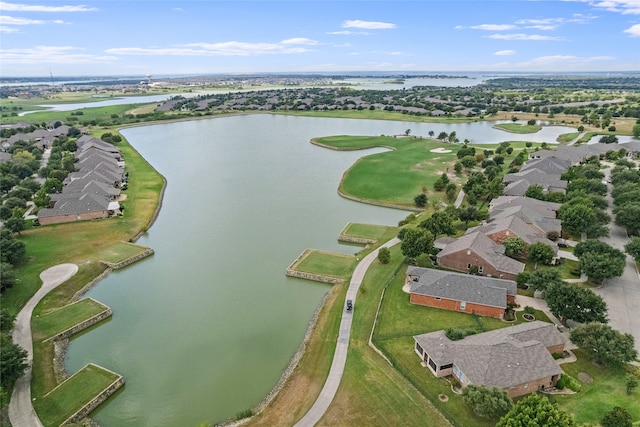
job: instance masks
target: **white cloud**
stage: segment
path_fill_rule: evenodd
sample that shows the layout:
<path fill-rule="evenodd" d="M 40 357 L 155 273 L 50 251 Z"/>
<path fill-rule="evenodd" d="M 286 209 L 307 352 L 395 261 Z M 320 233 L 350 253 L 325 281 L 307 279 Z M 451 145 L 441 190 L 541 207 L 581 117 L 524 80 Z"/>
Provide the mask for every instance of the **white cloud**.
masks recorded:
<path fill-rule="evenodd" d="M 557 37 L 541 35 L 531 34 L 515 33 L 510 34 L 496 34 L 485 36 L 488 38 L 502 40 L 535 41 L 555 41 L 562 40 L 561 38 Z"/>
<path fill-rule="evenodd" d="M 30 12 L 85 12 L 98 10 L 95 8 L 83 5 L 72 6 L 70 5 L 61 6 L 39 5 L 31 5 L 14 3 L 0 2 L 0 10 L 7 11 Z"/>
<path fill-rule="evenodd" d="M 554 30 L 558 27 L 554 25 L 546 25 L 538 24 L 536 25 L 532 25 L 524 27 L 526 28 L 535 29 L 545 31 L 549 31 Z"/>
<path fill-rule="evenodd" d="M 640 15 L 640 2 L 637 0 L 610 0 L 602 1 L 582 0 L 578 0 L 587 3 L 593 7 L 603 9 L 607 11 L 618 13 L 625 15 Z"/>
<path fill-rule="evenodd" d="M 510 24 L 482 24 L 478 25 L 475 25 L 468 28 L 474 29 L 492 31 L 505 31 L 512 30 L 518 28 L 514 25 Z"/>
<path fill-rule="evenodd" d="M 83 49 L 70 46 L 35 46 L 37 47 L 22 49 L 0 49 L 0 54 L 5 64 L 41 64 L 45 63 L 58 64 L 86 64 L 107 63 L 114 62 L 118 58 L 111 56 L 104 56 L 79 53 Z"/>
<path fill-rule="evenodd" d="M 629 34 L 630 37 L 640 37 L 640 24 L 636 24 L 625 30 L 624 31 L 624 32 Z"/>
<path fill-rule="evenodd" d="M 2 15 L 4 16 L 0 16 L 0 24 L 3 25 L 40 25 L 45 23 L 45 21 L 39 20 L 35 20 L 24 18 L 18 18 Z"/>
<path fill-rule="evenodd" d="M 316 45 L 319 43 L 315 40 L 310 39 L 306 38 L 290 38 L 292 39 L 283 40 L 281 43 L 285 45 L 299 44 L 302 45 Z"/>
<path fill-rule="evenodd" d="M 275 43 L 249 43 L 234 41 L 215 43 L 193 43 L 166 48 L 156 47 L 128 47 L 107 49 L 105 53 L 120 55 L 170 56 L 251 56 L 281 54 L 297 54 L 310 52 L 311 50 L 298 45 L 314 45 L 318 43 L 314 40 L 303 38 L 294 38 Z"/>
<path fill-rule="evenodd" d="M 392 29 L 396 28 L 396 25 L 392 23 L 378 22 L 373 21 L 351 20 L 347 20 L 342 23 L 342 28 L 349 28 L 372 29 Z"/>
<path fill-rule="evenodd" d="M 2 26 L 0 26 L 0 33 L 14 33 L 19 31 L 18 29 L 10 27 Z"/>
<path fill-rule="evenodd" d="M 494 52 L 493 55 L 498 56 L 506 56 L 515 55 L 517 51 L 513 50 L 502 50 L 500 51 Z"/>

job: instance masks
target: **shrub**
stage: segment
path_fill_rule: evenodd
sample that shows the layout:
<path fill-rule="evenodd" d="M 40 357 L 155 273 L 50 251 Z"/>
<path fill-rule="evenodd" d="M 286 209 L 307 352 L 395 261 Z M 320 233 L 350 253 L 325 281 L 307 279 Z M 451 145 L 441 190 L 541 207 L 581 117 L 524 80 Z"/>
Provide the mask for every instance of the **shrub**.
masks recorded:
<path fill-rule="evenodd" d="M 463 339 L 467 336 L 472 335 L 476 333 L 476 331 L 470 328 L 450 327 L 445 330 L 445 334 L 450 340 L 455 341 Z"/>

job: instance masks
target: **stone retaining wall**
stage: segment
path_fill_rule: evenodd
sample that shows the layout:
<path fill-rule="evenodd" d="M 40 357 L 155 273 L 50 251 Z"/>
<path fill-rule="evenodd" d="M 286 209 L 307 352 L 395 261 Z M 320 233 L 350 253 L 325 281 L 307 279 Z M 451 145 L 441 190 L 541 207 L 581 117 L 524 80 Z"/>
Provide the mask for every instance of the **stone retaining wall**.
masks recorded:
<path fill-rule="evenodd" d="M 334 277 L 300 271 L 292 269 L 287 269 L 286 274 L 287 276 L 301 278 L 303 279 L 316 281 L 324 283 L 335 284 L 343 283 L 343 279 L 338 278 Z"/>
<path fill-rule="evenodd" d="M 357 244 L 366 246 L 371 244 L 375 244 L 378 240 L 359 237 L 351 236 L 343 234 L 338 235 L 338 240 L 341 242 Z"/>
<path fill-rule="evenodd" d="M 99 261 L 110 268 L 115 270 L 123 268 L 139 260 L 147 257 L 155 253 L 152 248 L 148 248 L 141 253 L 137 254 L 122 261 L 118 263 L 112 263 L 105 261 Z"/>
<path fill-rule="evenodd" d="M 43 341 L 45 342 L 65 339 L 81 331 L 90 327 L 111 316 L 112 316 L 112 311 L 110 307 L 106 306 L 91 298 L 90 299 L 98 304 L 102 305 L 105 309 L 101 312 L 84 321 L 77 324 Z"/>
<path fill-rule="evenodd" d="M 333 284 L 338 284 L 344 282 L 343 279 L 331 276 L 312 273 L 297 270 L 296 267 L 311 251 L 310 249 L 306 249 L 303 253 L 296 258 L 286 270 L 286 275 L 292 277 L 302 278 L 303 279 L 316 281 L 324 283 Z"/>
<path fill-rule="evenodd" d="M 114 373 L 118 378 L 106 388 L 99 393 L 99 394 L 86 404 L 79 410 L 62 423 L 61 425 L 66 425 L 76 423 L 85 418 L 95 409 L 104 402 L 119 389 L 124 385 L 125 381 L 123 377 Z M 90 364 L 106 371 L 113 372 L 94 364 Z"/>

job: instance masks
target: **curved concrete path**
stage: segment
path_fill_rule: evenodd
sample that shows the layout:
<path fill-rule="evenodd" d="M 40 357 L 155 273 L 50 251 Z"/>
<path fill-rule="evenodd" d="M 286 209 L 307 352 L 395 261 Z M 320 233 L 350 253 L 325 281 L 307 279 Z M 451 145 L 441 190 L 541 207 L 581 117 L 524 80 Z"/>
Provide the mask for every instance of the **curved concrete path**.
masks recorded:
<path fill-rule="evenodd" d="M 30 384 L 31 386 L 33 354 L 32 334 L 30 321 L 34 308 L 46 294 L 76 274 L 78 266 L 74 264 L 60 264 L 43 271 L 40 276 L 43 283 L 41 287 L 17 315 L 12 333 L 13 342 L 27 351 L 27 362 L 28 366 L 23 377 L 16 381 L 9 405 L 9 417 L 13 427 L 39 427 L 43 426 L 32 406 Z"/>
<path fill-rule="evenodd" d="M 345 300 L 349 299 L 353 301 L 353 310 L 348 312 L 344 310 L 342 316 L 337 343 L 331 367 L 328 376 L 321 392 L 314 404 L 304 417 L 294 425 L 297 427 L 310 427 L 315 425 L 325 413 L 335 396 L 342 378 L 346 361 L 351 329 L 353 314 L 357 309 L 356 298 L 359 288 L 366 272 L 371 264 L 377 257 L 380 248 L 393 246 L 400 242 L 399 238 L 394 238 L 383 245 L 363 258 L 356 267 L 352 276 Z"/>

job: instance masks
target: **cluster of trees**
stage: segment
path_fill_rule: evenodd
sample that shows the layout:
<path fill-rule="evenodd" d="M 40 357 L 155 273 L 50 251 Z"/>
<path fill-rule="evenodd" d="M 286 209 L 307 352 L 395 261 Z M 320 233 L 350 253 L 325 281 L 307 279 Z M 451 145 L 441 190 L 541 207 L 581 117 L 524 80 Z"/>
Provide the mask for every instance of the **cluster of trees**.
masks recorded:
<path fill-rule="evenodd" d="M 505 248 L 505 255 L 514 258 L 522 258 L 526 255 L 527 259 L 537 264 L 550 265 L 555 257 L 555 253 L 552 247 L 542 242 L 538 242 L 528 246 L 522 238 L 516 236 L 505 239 L 502 244 Z"/>
<path fill-rule="evenodd" d="M 621 251 L 612 247 L 604 242 L 594 239 L 589 239 L 577 244 L 574 250 L 574 255 L 580 260 L 581 270 L 592 280 L 598 280 L 602 281 L 609 278 L 621 276 L 623 274 L 626 263 L 626 255 Z"/>
<path fill-rule="evenodd" d="M 565 201 L 558 211 L 558 216 L 562 221 L 563 229 L 572 234 L 579 235 L 585 232 L 590 239 L 609 235 L 608 225 L 611 218 L 604 210 L 609 206 L 604 197 L 607 192 L 607 185 L 602 183 L 603 174 L 599 171 L 600 165 L 599 158 L 595 155 L 582 165 L 573 166 L 567 173 L 563 174 L 562 178 L 569 181 Z"/>
<path fill-rule="evenodd" d="M 634 163 L 624 159 L 616 161 L 616 166 L 612 169 L 610 180 L 614 187 L 612 191 L 612 195 L 614 206 L 615 222 L 626 229 L 629 235 L 636 236 L 640 236 L 640 171 L 636 168 Z"/>

